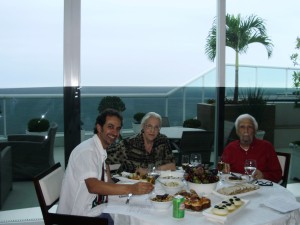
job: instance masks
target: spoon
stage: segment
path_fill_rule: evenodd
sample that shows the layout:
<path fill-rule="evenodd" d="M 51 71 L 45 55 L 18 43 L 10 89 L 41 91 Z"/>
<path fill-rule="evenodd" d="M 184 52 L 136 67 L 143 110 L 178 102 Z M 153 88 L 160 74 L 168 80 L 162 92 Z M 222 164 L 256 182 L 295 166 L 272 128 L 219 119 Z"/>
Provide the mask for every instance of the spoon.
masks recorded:
<path fill-rule="evenodd" d="M 126 201 L 126 204 L 129 204 L 130 199 L 132 195 L 132 193 L 129 193 Z"/>

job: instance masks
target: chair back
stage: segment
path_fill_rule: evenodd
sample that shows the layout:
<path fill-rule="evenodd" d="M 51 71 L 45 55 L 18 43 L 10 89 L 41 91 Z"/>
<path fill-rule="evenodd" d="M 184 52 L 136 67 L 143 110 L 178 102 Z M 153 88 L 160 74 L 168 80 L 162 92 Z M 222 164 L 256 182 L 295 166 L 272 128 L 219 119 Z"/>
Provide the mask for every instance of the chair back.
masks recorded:
<path fill-rule="evenodd" d="M 231 137 L 231 133 L 233 132 L 235 124 L 234 126 L 234 122 L 225 120 L 224 123 L 224 147 L 230 142 L 232 141 Z"/>
<path fill-rule="evenodd" d="M 51 207 L 58 202 L 64 173 L 64 171 L 60 163 L 58 163 L 51 167 L 47 170 L 38 175 L 33 179 L 36 192 L 41 209 L 45 222 L 46 225 L 49 220 L 48 217 L 48 212 Z"/>
<path fill-rule="evenodd" d="M 209 163 L 210 161 L 211 154 L 214 140 L 214 132 L 212 131 L 183 131 L 182 136 L 180 143 L 180 153 L 183 154 L 200 153 L 202 158 L 202 163 Z"/>
<path fill-rule="evenodd" d="M 40 207 L 41 209 L 45 225 L 60 224 L 75 224 L 81 225 L 79 224 L 107 225 L 109 221 L 105 218 L 93 217 L 80 216 L 52 213 L 48 211 L 54 206 L 54 205 L 58 203 L 64 174 L 64 171 L 60 163 L 56 163 L 56 164 L 52 166 L 48 169 L 33 178 L 33 180 Z"/>
<path fill-rule="evenodd" d="M 279 184 L 285 187 L 287 186 L 288 180 L 289 170 L 291 154 L 289 153 L 277 152 L 278 159 L 282 170 L 282 178 Z"/>
<path fill-rule="evenodd" d="M 170 125 L 168 117 L 162 117 L 162 123 L 161 127 L 170 127 Z"/>
<path fill-rule="evenodd" d="M 50 165 L 54 165 L 55 164 L 54 157 L 54 146 L 56 134 L 58 126 L 57 123 L 52 123 L 50 128 L 49 129 L 47 137 L 48 141 L 47 146 L 48 144 L 49 152 L 49 161 Z"/>

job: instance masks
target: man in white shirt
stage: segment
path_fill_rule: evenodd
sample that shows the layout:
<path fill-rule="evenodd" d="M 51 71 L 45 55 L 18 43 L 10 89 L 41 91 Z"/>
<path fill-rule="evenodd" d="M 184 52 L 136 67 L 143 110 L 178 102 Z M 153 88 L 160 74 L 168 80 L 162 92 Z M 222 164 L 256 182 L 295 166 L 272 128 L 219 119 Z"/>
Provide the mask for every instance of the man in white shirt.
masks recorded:
<path fill-rule="evenodd" d="M 57 213 L 66 214 L 90 216 L 98 216 L 101 214 L 106 201 L 108 195 L 117 195 L 132 194 L 137 195 L 150 193 L 154 188 L 152 184 L 144 182 L 140 182 L 135 184 L 116 184 L 107 180 L 109 180 L 106 172 L 105 160 L 107 156 L 106 148 L 118 139 L 122 125 L 122 116 L 116 111 L 112 109 L 107 109 L 100 114 L 97 118 L 94 130 L 94 136 L 78 145 L 72 152 L 70 156 L 63 181 Z"/>

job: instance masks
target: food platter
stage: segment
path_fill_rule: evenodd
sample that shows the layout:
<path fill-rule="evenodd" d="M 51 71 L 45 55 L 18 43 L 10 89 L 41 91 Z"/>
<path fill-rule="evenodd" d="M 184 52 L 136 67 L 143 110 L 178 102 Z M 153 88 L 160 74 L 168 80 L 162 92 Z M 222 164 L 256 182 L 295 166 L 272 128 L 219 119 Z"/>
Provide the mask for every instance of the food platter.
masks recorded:
<path fill-rule="evenodd" d="M 242 184 L 237 184 L 221 188 L 212 191 L 212 193 L 220 197 L 224 198 L 234 196 L 241 197 L 249 195 L 256 193 L 260 191 L 260 186 L 258 185 L 246 183 L 240 183 Z"/>
<path fill-rule="evenodd" d="M 240 199 L 242 203 L 240 206 L 232 211 L 227 211 L 229 212 L 224 215 L 218 215 L 213 212 L 215 211 L 213 211 L 216 205 L 222 205 L 222 203 L 224 200 L 223 201 L 218 203 L 218 204 L 213 205 L 209 208 L 203 211 L 202 214 L 209 220 L 211 220 L 216 221 L 221 223 L 225 223 L 226 220 L 231 217 L 235 215 L 245 208 L 246 204 L 247 205 L 249 201 L 250 200 Z M 228 200 L 228 197 L 227 198 Z"/>

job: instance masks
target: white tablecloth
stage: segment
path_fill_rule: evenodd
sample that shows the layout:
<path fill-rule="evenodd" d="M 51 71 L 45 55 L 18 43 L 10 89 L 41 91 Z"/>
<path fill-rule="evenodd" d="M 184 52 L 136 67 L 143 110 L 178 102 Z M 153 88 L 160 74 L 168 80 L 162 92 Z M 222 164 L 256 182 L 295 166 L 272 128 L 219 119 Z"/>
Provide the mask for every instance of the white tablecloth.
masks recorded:
<path fill-rule="evenodd" d="M 119 198 L 119 196 L 110 196 L 108 205 L 105 211 L 113 216 L 116 225 L 124 225 L 128 224 L 133 225 L 167 225 L 186 224 L 190 225 L 197 224 L 204 224 L 209 225 L 218 224 L 217 222 L 208 220 L 203 216 L 201 212 L 192 212 L 186 211 L 184 219 L 176 219 L 172 217 L 172 206 L 166 211 L 158 211 L 153 208 L 147 194 L 142 196 L 132 196 L 129 206 L 125 204 L 126 198 Z M 296 225 L 300 224 L 300 209 L 287 213 L 283 214 L 262 205 L 265 201 L 279 196 L 291 201 L 296 201 L 294 196 L 288 191 L 278 184 L 274 184 L 274 186 L 262 186 L 258 192 L 253 194 L 241 197 L 244 199 L 250 200 L 248 204 L 235 215 L 230 218 L 224 223 L 230 225 Z M 213 205 L 221 201 L 222 198 L 211 193 L 208 197 L 211 199 Z M 156 189 L 160 189 L 159 188 L 156 184 Z"/>
<path fill-rule="evenodd" d="M 193 128 L 183 127 L 177 126 L 179 127 L 163 127 L 160 129 L 160 133 L 163 134 L 164 134 L 170 139 L 181 139 L 183 131 L 204 131 L 203 129 Z"/>

